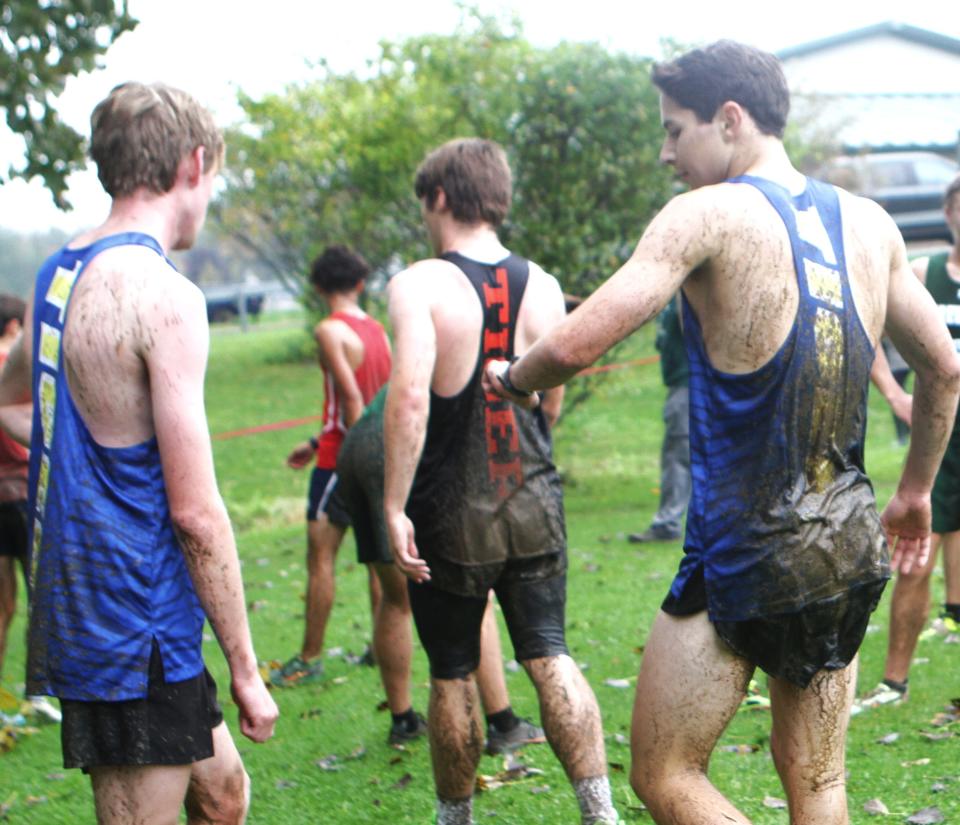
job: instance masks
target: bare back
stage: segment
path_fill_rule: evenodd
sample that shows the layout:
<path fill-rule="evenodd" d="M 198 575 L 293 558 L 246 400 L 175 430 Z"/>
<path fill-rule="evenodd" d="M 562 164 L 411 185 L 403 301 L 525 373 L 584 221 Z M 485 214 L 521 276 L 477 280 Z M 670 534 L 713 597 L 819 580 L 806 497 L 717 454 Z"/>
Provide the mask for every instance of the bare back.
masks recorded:
<path fill-rule="evenodd" d="M 168 264 L 165 259 L 149 248 L 136 246 L 121 246 L 105 250 L 90 262 L 75 287 L 67 318 L 63 344 L 71 395 L 86 425 L 97 442 L 108 447 L 128 446 L 145 441 L 155 434 L 148 361 L 162 336 L 181 333 L 183 318 L 176 306 L 187 299 L 188 305 L 203 301 L 199 291 Z M 162 365 L 163 371 L 177 371 L 177 364 Z"/>
<path fill-rule="evenodd" d="M 747 185 L 723 184 L 697 191 L 704 201 L 697 208 L 710 210 L 714 217 L 703 225 L 706 246 L 717 250 L 684 282 L 685 293 L 701 323 L 706 348 L 714 368 L 731 373 L 750 373 L 767 363 L 783 344 L 794 324 L 799 300 L 796 274 L 788 233 L 782 220 L 760 191 Z M 876 344 L 882 329 L 893 249 L 887 225 L 875 204 L 841 193 L 845 255 L 857 313 L 872 343 Z M 820 246 L 829 243 L 814 224 L 806 230 L 808 240 Z"/>

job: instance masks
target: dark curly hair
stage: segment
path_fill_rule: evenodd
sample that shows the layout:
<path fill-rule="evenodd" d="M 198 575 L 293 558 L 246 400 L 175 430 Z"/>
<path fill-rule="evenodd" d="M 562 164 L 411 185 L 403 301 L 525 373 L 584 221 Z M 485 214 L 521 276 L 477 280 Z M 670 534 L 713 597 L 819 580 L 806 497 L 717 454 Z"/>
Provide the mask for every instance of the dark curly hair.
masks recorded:
<path fill-rule="evenodd" d="M 345 292 L 353 289 L 370 274 L 370 266 L 362 256 L 343 245 L 330 245 L 312 263 L 309 278 L 314 287 L 322 292 L 331 293 Z"/>

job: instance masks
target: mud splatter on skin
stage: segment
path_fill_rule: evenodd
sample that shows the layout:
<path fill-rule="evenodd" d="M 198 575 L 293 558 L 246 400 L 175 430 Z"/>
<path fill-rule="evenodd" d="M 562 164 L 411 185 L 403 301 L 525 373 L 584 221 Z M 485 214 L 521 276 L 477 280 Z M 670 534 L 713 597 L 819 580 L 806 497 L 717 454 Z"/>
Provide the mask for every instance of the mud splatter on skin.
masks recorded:
<path fill-rule="evenodd" d="M 537 689 L 540 705 L 541 720 L 549 743 L 572 781 L 606 774 L 606 760 L 599 708 L 592 690 L 571 658 L 564 655 L 529 660 L 522 662 Z"/>
<path fill-rule="evenodd" d="M 465 799 L 472 795 L 476 770 L 482 753 L 484 738 L 477 687 L 472 677 L 454 680 L 432 679 L 428 715 L 428 733 L 434 777 L 438 797 L 453 801 Z"/>
<path fill-rule="evenodd" d="M 184 806 L 187 813 L 189 825 L 241 825 L 245 820 L 249 805 L 250 781 L 242 765 L 238 763 L 233 770 L 218 778 L 216 786 L 206 779 L 198 780 L 196 772 L 192 775 Z"/>

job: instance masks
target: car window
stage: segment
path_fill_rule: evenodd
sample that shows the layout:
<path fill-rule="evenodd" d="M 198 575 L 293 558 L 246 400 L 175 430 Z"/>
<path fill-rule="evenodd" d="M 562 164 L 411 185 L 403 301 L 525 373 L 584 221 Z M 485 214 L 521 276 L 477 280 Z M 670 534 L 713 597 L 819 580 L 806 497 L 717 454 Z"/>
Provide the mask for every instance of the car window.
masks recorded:
<path fill-rule="evenodd" d="M 917 184 L 917 177 L 914 170 L 914 164 L 909 161 L 901 160 L 888 160 L 884 159 L 872 162 L 870 166 L 871 184 L 876 188 L 886 188 L 908 186 Z"/>
<path fill-rule="evenodd" d="M 934 184 L 947 185 L 956 177 L 958 169 L 948 161 L 935 158 L 921 158 L 915 164 L 917 180 L 920 184 Z"/>

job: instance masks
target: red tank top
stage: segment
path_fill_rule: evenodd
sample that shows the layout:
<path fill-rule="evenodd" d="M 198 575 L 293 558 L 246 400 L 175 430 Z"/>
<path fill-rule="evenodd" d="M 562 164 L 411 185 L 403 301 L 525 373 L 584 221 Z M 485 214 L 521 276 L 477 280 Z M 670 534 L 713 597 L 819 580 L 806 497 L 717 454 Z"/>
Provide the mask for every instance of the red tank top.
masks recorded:
<path fill-rule="evenodd" d="M 26 500 L 27 496 L 28 451 L 0 429 L 0 502 L 6 502 Z M 0 356 L 0 368 L 4 363 L 8 355 L 3 352 Z"/>
<path fill-rule="evenodd" d="M 347 324 L 360 338 L 364 347 L 364 358 L 354 373 L 365 406 L 388 380 L 391 367 L 391 357 L 386 334 L 381 324 L 368 316 L 359 317 L 343 312 L 332 313 L 330 318 Z M 335 469 L 337 456 L 347 429 L 343 419 L 343 408 L 332 374 L 324 368 L 324 396 L 323 421 L 317 452 L 317 466 L 322 469 Z"/>

